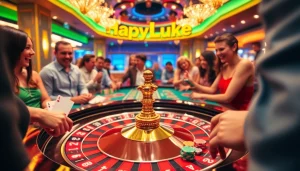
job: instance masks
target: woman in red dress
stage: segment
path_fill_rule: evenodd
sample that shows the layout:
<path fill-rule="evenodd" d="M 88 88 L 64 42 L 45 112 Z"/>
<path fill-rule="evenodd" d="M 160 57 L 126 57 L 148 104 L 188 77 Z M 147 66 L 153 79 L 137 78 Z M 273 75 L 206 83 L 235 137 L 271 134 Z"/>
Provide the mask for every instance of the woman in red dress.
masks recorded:
<path fill-rule="evenodd" d="M 254 69 L 253 65 L 249 60 L 243 59 L 237 55 L 238 47 L 238 40 L 231 34 L 227 33 L 220 36 L 216 37 L 215 41 L 216 53 L 217 56 L 220 60 L 220 71 L 217 77 L 213 83 L 210 87 L 201 86 L 194 81 L 190 80 L 195 86 L 194 90 L 197 91 L 193 93 L 192 94 L 191 98 L 203 99 L 223 103 L 229 104 L 236 109 L 241 110 L 245 110 L 247 109 L 253 94 L 254 90 L 253 84 L 254 80 Z M 188 74 L 186 74 L 186 78 L 189 78 Z M 214 94 L 218 92 L 220 94 Z M 198 92 L 202 92 L 200 93 L 195 93 Z"/>

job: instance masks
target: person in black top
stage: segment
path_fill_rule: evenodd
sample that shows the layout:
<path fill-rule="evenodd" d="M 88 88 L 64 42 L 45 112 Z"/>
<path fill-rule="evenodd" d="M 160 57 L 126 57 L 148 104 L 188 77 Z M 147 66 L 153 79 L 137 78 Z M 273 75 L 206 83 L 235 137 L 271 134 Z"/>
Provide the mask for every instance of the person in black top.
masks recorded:
<path fill-rule="evenodd" d="M 17 171 L 22 170 L 26 170 L 28 163 L 29 165 L 30 160 L 24 147 L 22 143 L 22 139 L 25 135 L 29 122 L 30 117 L 28 109 L 25 105 L 18 97 L 14 95 L 12 88 L 12 79 L 9 66 L 7 61 L 8 57 L 4 52 L 8 42 L 7 41 L 14 38 L 4 32 L 2 26 L 0 26 L 0 35 L 1 39 L 0 44 L 0 78 L 1 82 L 0 87 L 0 132 L 1 136 L 0 147 L 1 154 L 0 159 L 1 170 L 12 170 Z"/>
<path fill-rule="evenodd" d="M 0 92 L 0 129 L 2 138 L 0 142 L 0 151 L 5 155 L 1 155 L 0 162 L 1 170 L 6 167 L 9 168 L 3 170 L 24 170 L 30 161 L 22 143 L 22 139 L 26 134 L 29 122 L 38 122 L 41 127 L 44 128 L 47 133 L 53 136 L 59 136 L 63 134 L 67 131 L 71 130 L 73 123 L 71 119 L 66 116 L 63 112 L 50 112 L 52 111 L 43 112 L 44 109 L 32 108 L 28 107 L 15 95 L 13 89 L 15 82 L 18 82 L 17 77 L 14 77 L 14 69 L 19 59 L 20 60 L 31 60 L 29 56 L 20 55 L 27 51 L 33 51 L 30 39 L 26 33 L 20 30 L 5 26 L 0 26 L 0 35 L 1 39 L 0 44 L 1 59 L 0 74 L 1 85 Z"/>

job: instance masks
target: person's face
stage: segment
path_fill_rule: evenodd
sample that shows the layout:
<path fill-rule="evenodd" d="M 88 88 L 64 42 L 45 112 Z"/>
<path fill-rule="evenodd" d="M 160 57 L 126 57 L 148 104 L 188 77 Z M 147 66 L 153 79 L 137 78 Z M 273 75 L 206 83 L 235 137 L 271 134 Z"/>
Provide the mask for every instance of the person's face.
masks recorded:
<path fill-rule="evenodd" d="M 141 69 L 142 68 L 144 67 L 144 63 L 141 59 L 137 58 L 136 59 L 136 67 Z"/>
<path fill-rule="evenodd" d="M 58 50 L 55 52 L 56 58 L 59 64 L 63 66 L 65 68 L 71 67 L 70 66 L 70 65 L 73 59 L 73 49 L 71 45 L 65 45 L 61 44 L 58 46 Z"/>
<path fill-rule="evenodd" d="M 228 46 L 224 40 L 223 42 L 219 42 L 215 43 L 216 52 L 216 56 L 219 58 L 222 63 L 225 63 L 231 60 L 235 53 L 234 51 L 237 47 L 236 48 L 236 44 L 232 47 Z"/>
<path fill-rule="evenodd" d="M 89 62 L 85 62 L 85 68 L 88 69 L 86 70 L 90 72 L 94 69 L 95 65 L 95 58 L 90 58 Z"/>
<path fill-rule="evenodd" d="M 202 56 L 200 56 L 199 60 L 200 58 L 200 64 L 201 68 L 206 69 L 208 69 L 208 64 L 204 57 Z"/>
<path fill-rule="evenodd" d="M 26 46 L 24 50 L 22 52 L 20 56 L 20 61 L 19 59 L 18 65 L 20 65 L 20 67 L 28 67 L 30 63 L 30 61 L 32 57 L 35 53 L 33 49 L 33 45 L 31 40 L 28 37 L 27 39 Z"/>
<path fill-rule="evenodd" d="M 195 64 L 198 68 L 199 67 L 201 66 L 201 61 L 199 56 L 197 59 L 196 57 Z"/>
<path fill-rule="evenodd" d="M 166 70 L 170 72 L 173 70 L 173 66 L 171 65 L 166 65 Z"/>
<path fill-rule="evenodd" d="M 135 56 L 131 56 L 130 59 L 130 65 L 135 65 L 136 64 L 136 60 Z"/>
<path fill-rule="evenodd" d="M 186 60 L 182 60 L 179 64 L 180 68 L 183 70 L 188 70 L 189 68 L 189 64 Z"/>
<path fill-rule="evenodd" d="M 110 67 L 111 63 L 107 62 L 104 62 L 104 68 L 106 69 L 110 69 Z"/>
<path fill-rule="evenodd" d="M 97 69 L 101 70 L 104 66 L 104 60 L 100 59 L 98 59 L 96 63 L 96 65 Z"/>

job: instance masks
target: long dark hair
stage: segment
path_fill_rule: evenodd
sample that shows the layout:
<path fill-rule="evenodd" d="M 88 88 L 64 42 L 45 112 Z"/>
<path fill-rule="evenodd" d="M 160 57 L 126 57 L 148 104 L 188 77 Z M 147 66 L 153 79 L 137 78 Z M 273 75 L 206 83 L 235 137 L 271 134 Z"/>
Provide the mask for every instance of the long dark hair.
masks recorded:
<path fill-rule="evenodd" d="M 10 38 L 4 41 L 6 41 L 4 49 L 6 56 L 7 54 L 8 59 L 8 63 L 10 70 L 11 73 L 14 79 L 13 80 L 15 85 L 16 91 L 18 94 L 19 81 L 16 75 L 15 74 L 14 70 L 17 65 L 18 61 L 19 63 L 21 53 L 23 52 L 26 47 L 28 35 L 23 31 L 7 26 L 0 26 L 1 28 L 1 32 L 2 32 Z M 32 63 L 30 59 L 29 65 L 30 66 L 26 67 L 27 72 L 27 76 L 26 81 L 28 85 L 30 84 L 37 85 L 31 80 L 32 74 Z"/>
<path fill-rule="evenodd" d="M 214 69 L 214 63 L 216 59 L 216 58 L 215 54 L 211 51 L 205 51 L 201 53 L 201 56 L 203 56 L 205 60 L 206 60 L 209 67 L 207 68 L 210 70 L 205 69 L 200 66 L 199 71 L 200 69 L 200 76 L 201 78 L 205 77 L 206 72 L 208 72 L 208 79 L 209 83 L 213 83 L 216 77 L 216 71 Z"/>
<path fill-rule="evenodd" d="M 80 60 L 79 68 L 82 68 L 85 64 L 85 62 L 89 62 L 91 58 L 95 58 L 95 55 L 91 54 L 85 54 L 82 58 L 81 62 Z"/>

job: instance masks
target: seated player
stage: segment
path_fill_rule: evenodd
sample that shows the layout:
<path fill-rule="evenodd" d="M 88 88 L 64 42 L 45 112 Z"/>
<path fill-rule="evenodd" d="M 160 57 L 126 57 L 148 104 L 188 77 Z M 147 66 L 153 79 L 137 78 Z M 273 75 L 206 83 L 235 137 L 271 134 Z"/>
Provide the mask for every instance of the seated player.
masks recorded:
<path fill-rule="evenodd" d="M 103 75 L 101 72 L 97 72 L 94 68 L 96 59 L 95 60 L 95 55 L 91 54 L 88 54 L 84 55 L 79 66 L 81 74 L 86 85 L 86 86 L 90 93 L 96 93 L 97 91 L 99 92 L 101 88 L 101 82 Z"/>
<path fill-rule="evenodd" d="M 125 68 L 125 74 L 129 68 L 134 67 L 135 67 L 136 63 L 136 56 L 137 55 L 133 54 L 129 56 L 128 67 Z"/>
<path fill-rule="evenodd" d="M 177 69 L 175 70 L 173 83 L 174 87 L 178 88 L 180 90 L 188 90 L 190 87 L 190 85 L 185 82 L 184 79 L 184 75 L 187 71 L 188 72 L 191 79 L 196 81 L 198 79 L 199 75 L 199 69 L 195 66 L 193 66 L 189 59 L 187 57 L 183 56 L 182 56 L 177 59 Z"/>
<path fill-rule="evenodd" d="M 189 79 L 195 87 L 194 87 L 196 91 L 200 91 L 202 93 L 193 93 L 191 98 L 196 98 L 209 100 L 221 103 L 226 103 L 231 105 L 236 109 L 241 110 L 245 110 L 247 109 L 251 99 L 254 92 L 253 82 L 254 80 L 254 69 L 252 64 L 249 60 L 240 58 L 237 53 L 238 49 L 238 40 L 231 34 L 227 33 L 220 36 L 217 36 L 215 40 L 216 52 L 217 57 L 219 58 L 221 63 L 221 67 L 220 72 L 217 77 L 213 83 L 210 87 L 199 85 L 191 78 L 190 79 L 187 72 L 185 78 Z M 214 94 L 219 90 L 220 94 Z"/>
<path fill-rule="evenodd" d="M 174 76 L 174 72 L 173 67 L 171 62 L 167 62 L 165 66 L 165 68 L 162 72 L 161 79 L 162 84 L 165 85 L 172 85 L 173 83 Z"/>
<path fill-rule="evenodd" d="M 115 84 L 117 81 L 117 79 L 112 75 L 110 71 L 111 67 L 111 60 L 109 58 L 105 58 L 104 61 L 104 67 L 107 71 L 109 78 L 110 76 L 111 82 L 112 80 Z"/>
<path fill-rule="evenodd" d="M 130 79 L 130 86 L 136 86 L 143 85 L 145 80 L 144 81 L 143 72 L 146 70 L 145 63 L 147 59 L 146 55 L 142 54 L 138 55 L 136 55 L 136 60 L 137 62 L 135 67 L 132 67 L 128 69 L 128 70 L 123 77 L 121 82 L 117 83 L 120 85 L 126 81 L 128 79 Z M 152 80 L 154 84 L 156 81 L 154 76 Z"/>
<path fill-rule="evenodd" d="M 157 82 L 160 82 L 161 80 L 162 70 L 160 68 L 158 63 L 156 61 L 153 65 L 152 71 L 153 69 L 153 74 Z"/>
<path fill-rule="evenodd" d="M 215 64 L 217 59 L 215 55 L 212 51 L 204 51 L 198 59 L 200 61 L 200 65 L 199 70 L 200 72 L 198 84 L 204 86 L 210 87 L 214 81 L 217 75 L 215 69 L 216 68 Z"/>
<path fill-rule="evenodd" d="M 97 57 L 96 60 L 95 70 L 99 73 L 102 73 L 101 86 L 101 88 L 102 90 L 106 88 L 110 88 L 114 90 L 118 88 L 115 83 L 111 80 L 108 74 L 106 69 L 104 67 L 104 58 L 100 56 L 101 57 Z"/>
<path fill-rule="evenodd" d="M 52 100 L 56 99 L 58 95 L 65 97 L 70 97 L 70 100 L 77 104 L 85 104 L 94 97 L 89 93 L 82 78 L 79 68 L 71 63 L 73 58 L 73 49 L 70 43 L 64 41 L 60 41 L 55 44 L 54 52 L 56 56 L 56 60 L 47 65 L 41 70 L 40 75 L 42 79 L 46 89 Z"/>

